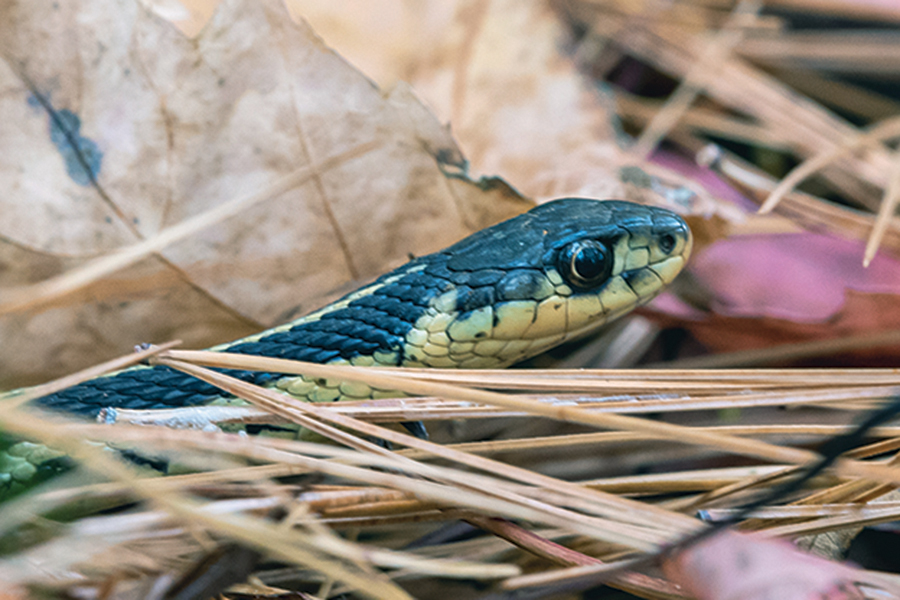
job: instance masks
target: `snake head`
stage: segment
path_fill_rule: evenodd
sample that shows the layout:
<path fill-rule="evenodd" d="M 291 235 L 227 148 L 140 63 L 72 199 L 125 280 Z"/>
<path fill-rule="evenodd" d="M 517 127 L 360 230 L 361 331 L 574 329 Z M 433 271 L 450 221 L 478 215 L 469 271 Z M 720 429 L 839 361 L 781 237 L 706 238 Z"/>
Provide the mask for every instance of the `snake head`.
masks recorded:
<path fill-rule="evenodd" d="M 668 210 L 621 201 L 568 198 L 547 202 L 517 217 L 481 231 L 442 252 L 423 259 L 425 273 L 449 283 L 431 299 L 428 310 L 419 319 L 408 341 L 406 365 L 419 366 L 502 367 L 539 353 L 566 340 L 585 334 L 649 301 L 672 282 L 685 265 L 692 249 L 691 231 L 682 218 Z"/>

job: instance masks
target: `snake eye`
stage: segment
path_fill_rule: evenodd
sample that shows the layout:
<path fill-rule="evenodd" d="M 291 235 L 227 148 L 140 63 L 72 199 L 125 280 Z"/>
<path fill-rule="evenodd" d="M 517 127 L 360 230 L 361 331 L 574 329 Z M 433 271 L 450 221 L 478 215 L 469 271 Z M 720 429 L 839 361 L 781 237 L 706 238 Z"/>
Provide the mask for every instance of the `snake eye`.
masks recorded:
<path fill-rule="evenodd" d="M 612 268 L 612 256 L 604 244 L 595 240 L 581 240 L 572 243 L 563 248 L 559 255 L 558 268 L 569 283 L 580 288 L 590 288 L 606 280 Z"/>

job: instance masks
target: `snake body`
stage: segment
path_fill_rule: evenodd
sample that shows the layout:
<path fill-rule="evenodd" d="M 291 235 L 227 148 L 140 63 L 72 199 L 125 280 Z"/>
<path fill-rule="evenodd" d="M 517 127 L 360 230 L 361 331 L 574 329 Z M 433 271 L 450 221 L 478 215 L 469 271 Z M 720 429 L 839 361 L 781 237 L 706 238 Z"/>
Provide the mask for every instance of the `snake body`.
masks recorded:
<path fill-rule="evenodd" d="M 649 301 L 671 282 L 685 265 L 692 246 L 690 230 L 682 218 L 664 209 L 621 201 L 566 198 L 539 205 L 528 212 L 474 234 L 442 251 L 418 258 L 312 314 L 255 335 L 212 348 L 217 351 L 267 356 L 313 362 L 392 367 L 502 368 L 542 352 L 562 342 L 587 333 Z M 94 417 L 104 407 L 139 409 L 168 408 L 227 402 L 220 389 L 164 366 L 137 366 L 94 379 L 35 401 L 43 408 Z M 247 371 L 227 371 L 230 375 L 314 402 L 396 396 L 396 391 L 373 389 L 363 384 Z"/>

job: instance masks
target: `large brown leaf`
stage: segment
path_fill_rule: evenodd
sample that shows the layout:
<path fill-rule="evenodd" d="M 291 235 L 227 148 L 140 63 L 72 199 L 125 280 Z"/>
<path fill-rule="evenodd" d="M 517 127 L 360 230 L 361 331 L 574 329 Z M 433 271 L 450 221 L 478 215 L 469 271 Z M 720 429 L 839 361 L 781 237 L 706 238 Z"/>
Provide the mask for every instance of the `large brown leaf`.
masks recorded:
<path fill-rule="evenodd" d="M 304 22 L 295 22 L 277 0 L 225 0 L 197 39 L 190 39 L 141 4 L 130 0 L 0 0 L 0 117 L 0 265 L 0 305 L 47 291 L 23 286 L 58 276 L 95 258 L 155 237 L 170 227 L 236 199 L 263 194 L 246 210 L 149 254 L 139 262 L 64 295 L 0 316 L 0 386 L 21 385 L 120 353 L 136 342 L 181 338 L 192 346 L 209 344 L 269 326 L 316 306 L 324 295 L 402 263 L 408 255 L 432 252 L 478 229 L 521 211 L 528 205 L 502 184 L 483 190 L 459 178 L 465 160 L 447 131 L 403 84 L 387 95 L 322 43 Z M 264 191 L 299 170 L 298 185 L 268 194 Z"/>

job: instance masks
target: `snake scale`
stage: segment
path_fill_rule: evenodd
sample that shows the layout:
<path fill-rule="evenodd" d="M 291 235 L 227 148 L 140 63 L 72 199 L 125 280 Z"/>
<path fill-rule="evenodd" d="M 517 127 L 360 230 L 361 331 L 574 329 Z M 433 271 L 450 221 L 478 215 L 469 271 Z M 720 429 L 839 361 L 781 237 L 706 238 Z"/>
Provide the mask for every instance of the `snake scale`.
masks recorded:
<path fill-rule="evenodd" d="M 243 339 L 211 348 L 216 351 L 258 355 L 320 363 L 394 367 L 470 368 L 503 368 L 585 334 L 651 300 L 680 273 L 693 247 L 690 229 L 680 217 L 668 210 L 621 201 L 566 198 L 544 203 L 523 214 L 476 233 L 437 253 L 419 257 L 310 315 Z M 41 408 L 95 417 L 105 407 L 139 409 L 168 408 L 232 402 L 213 386 L 164 366 L 136 366 L 85 382 L 35 401 Z M 397 391 L 373 389 L 363 384 L 247 371 L 225 371 L 243 380 L 274 388 L 300 399 L 317 402 L 397 396 Z M 17 477 L 0 463 L 0 474 L 25 479 L 34 469 L 19 468 Z M 20 466 L 40 461 L 30 457 L 5 456 Z M 425 434 L 422 425 L 406 424 L 414 433 Z"/>

